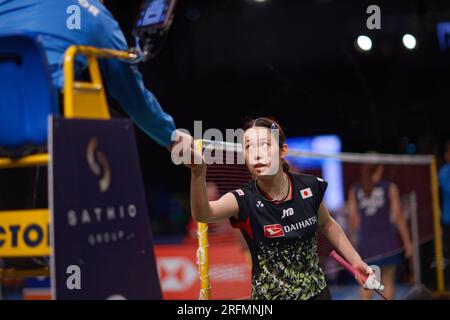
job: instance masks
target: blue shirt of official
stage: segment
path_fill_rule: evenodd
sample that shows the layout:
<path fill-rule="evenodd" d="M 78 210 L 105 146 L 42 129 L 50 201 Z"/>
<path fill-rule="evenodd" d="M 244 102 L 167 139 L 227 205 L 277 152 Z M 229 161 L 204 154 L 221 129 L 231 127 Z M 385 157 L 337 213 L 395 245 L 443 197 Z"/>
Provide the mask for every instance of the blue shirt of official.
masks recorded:
<path fill-rule="evenodd" d="M 0 0 L 0 34 L 27 33 L 33 33 L 39 36 L 46 52 L 54 86 L 58 89 L 63 88 L 64 81 L 63 72 L 63 57 L 67 48 L 72 45 L 83 45 L 120 50 L 129 50 L 124 36 L 117 22 L 99 0 Z M 171 142 L 171 137 L 175 127 L 172 117 L 163 111 L 155 96 L 145 88 L 142 75 L 136 66 L 128 63 L 112 59 L 100 61 L 101 71 L 109 93 L 122 107 L 141 129 L 162 146 L 168 146 Z M 79 29 L 71 27 L 73 10 L 80 11 Z M 81 58 L 76 60 L 76 73 L 80 74 L 86 67 L 86 61 Z"/>

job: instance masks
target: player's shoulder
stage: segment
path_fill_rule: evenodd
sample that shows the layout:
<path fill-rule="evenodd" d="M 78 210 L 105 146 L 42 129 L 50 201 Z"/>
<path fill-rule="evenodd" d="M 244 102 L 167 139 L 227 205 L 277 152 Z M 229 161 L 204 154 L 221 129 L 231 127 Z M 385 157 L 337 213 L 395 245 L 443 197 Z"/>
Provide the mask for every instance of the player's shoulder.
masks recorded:
<path fill-rule="evenodd" d="M 293 178 L 294 182 L 294 183 L 298 183 L 302 185 L 309 186 L 316 185 L 319 183 L 325 183 L 327 182 L 323 179 L 313 175 L 309 174 L 291 173 L 291 177 Z"/>
<path fill-rule="evenodd" d="M 390 190 L 397 189 L 398 189 L 397 185 L 393 182 L 389 180 L 382 180 L 377 184 L 384 189 Z"/>
<path fill-rule="evenodd" d="M 254 193 L 255 193 L 255 185 L 254 180 L 250 180 L 250 181 L 246 183 L 239 188 L 232 191 L 235 195 L 243 197 L 248 196 Z"/>

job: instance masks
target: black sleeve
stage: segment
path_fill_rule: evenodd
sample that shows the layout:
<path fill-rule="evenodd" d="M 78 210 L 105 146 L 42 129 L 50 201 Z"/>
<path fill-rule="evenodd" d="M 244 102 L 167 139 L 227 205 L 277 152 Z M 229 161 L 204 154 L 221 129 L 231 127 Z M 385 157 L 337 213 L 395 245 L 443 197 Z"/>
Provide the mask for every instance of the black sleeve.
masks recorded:
<path fill-rule="evenodd" d="M 233 194 L 237 201 L 239 209 L 239 215 L 238 219 L 237 219 L 233 217 L 230 218 L 230 222 L 233 227 L 238 227 L 238 223 L 246 221 L 249 213 L 248 207 L 246 199 L 248 196 L 248 190 L 243 188 L 242 189 L 238 189 L 231 192 Z"/>
<path fill-rule="evenodd" d="M 316 178 L 317 180 L 317 190 L 318 194 L 317 199 L 317 209 L 318 209 L 323 200 L 328 184 L 326 181 L 320 178 Z"/>

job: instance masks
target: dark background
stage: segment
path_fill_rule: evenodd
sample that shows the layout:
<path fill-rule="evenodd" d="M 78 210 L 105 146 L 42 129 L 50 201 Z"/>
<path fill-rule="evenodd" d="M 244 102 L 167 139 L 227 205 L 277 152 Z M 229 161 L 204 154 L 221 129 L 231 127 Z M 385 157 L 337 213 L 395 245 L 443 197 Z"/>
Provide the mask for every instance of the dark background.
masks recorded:
<path fill-rule="evenodd" d="M 322 134 L 339 134 L 343 143 L 343 151 L 360 152 L 374 150 L 385 153 L 416 153 L 441 155 L 443 142 L 450 138 L 449 112 L 449 91 L 450 51 L 442 51 L 438 45 L 436 23 L 450 20 L 450 1 L 398 0 L 379 1 L 287 0 L 271 0 L 261 3 L 250 0 L 178 0 L 173 24 L 164 47 L 156 58 L 141 66 L 148 88 L 156 95 L 164 109 L 174 117 L 177 127 L 193 131 L 193 120 L 203 120 L 203 128 L 239 128 L 248 117 L 274 116 L 286 130 L 287 136 L 306 136 Z M 142 168 L 149 193 L 163 192 L 188 194 L 189 180 L 189 169 L 172 165 L 169 153 L 138 131 Z M 106 4 L 119 22 L 132 45 L 131 32 L 141 1 L 106 0 Z M 381 30 L 367 30 L 366 25 L 366 9 L 372 3 L 381 7 Z M 370 52 L 362 53 L 355 49 L 354 41 L 360 33 L 370 36 L 374 45 Z M 417 48 L 411 52 L 403 47 L 402 36 L 406 33 L 414 34 L 418 43 Z"/>

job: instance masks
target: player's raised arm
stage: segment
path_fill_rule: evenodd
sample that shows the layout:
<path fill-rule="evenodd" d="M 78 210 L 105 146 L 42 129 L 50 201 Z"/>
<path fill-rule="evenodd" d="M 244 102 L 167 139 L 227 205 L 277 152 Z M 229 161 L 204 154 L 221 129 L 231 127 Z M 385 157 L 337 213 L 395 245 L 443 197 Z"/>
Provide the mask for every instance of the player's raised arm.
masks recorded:
<path fill-rule="evenodd" d="M 237 217 L 239 210 L 238 204 L 236 199 L 232 193 L 227 193 L 218 200 L 209 202 L 207 194 L 206 181 L 206 166 L 203 160 L 201 164 L 193 164 L 187 165 L 191 170 L 191 190 L 190 199 L 191 211 L 193 219 L 199 222 L 208 223 L 217 222 L 232 217 Z M 192 149 L 193 159 L 201 157 L 201 155 L 196 151 Z"/>

